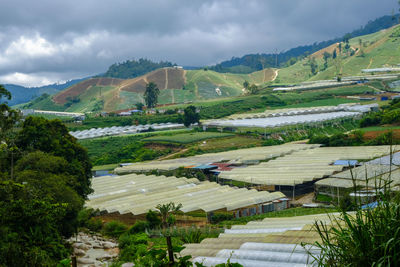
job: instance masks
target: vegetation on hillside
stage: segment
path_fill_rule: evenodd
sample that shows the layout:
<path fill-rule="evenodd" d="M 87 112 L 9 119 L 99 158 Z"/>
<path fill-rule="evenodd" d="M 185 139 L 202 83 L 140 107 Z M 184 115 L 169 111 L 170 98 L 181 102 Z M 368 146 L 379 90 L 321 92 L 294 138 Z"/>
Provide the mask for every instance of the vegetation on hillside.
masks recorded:
<path fill-rule="evenodd" d="M 289 66 L 293 64 L 297 61 L 315 52 L 335 43 L 342 41 L 344 38 L 337 38 L 330 40 L 321 42 L 310 45 L 300 46 L 290 49 L 287 51 L 278 53 L 262 54 L 249 54 L 239 58 L 237 57 L 231 57 L 233 58 L 210 67 L 209 69 L 219 72 L 242 73 L 249 73 L 271 67 L 275 67 L 276 68 Z M 368 22 L 365 26 L 344 35 L 344 37 L 347 36 L 356 37 L 376 32 L 390 27 L 397 24 L 399 14 L 392 16 L 384 16 Z"/>
<path fill-rule="evenodd" d="M 124 62 L 120 63 L 116 63 L 110 66 L 106 72 L 101 76 L 108 77 L 126 79 L 134 78 L 140 76 L 157 69 L 167 67 L 172 67 L 177 65 L 167 61 L 154 62 L 150 60 L 141 58 L 138 60 L 128 60 Z"/>

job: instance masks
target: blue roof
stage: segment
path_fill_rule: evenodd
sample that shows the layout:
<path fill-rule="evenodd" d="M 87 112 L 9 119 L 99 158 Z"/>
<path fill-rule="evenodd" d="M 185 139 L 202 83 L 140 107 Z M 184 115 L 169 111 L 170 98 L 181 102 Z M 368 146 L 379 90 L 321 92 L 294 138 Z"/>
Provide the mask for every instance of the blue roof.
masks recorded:
<path fill-rule="evenodd" d="M 358 165 L 358 161 L 356 160 L 336 160 L 333 164 L 333 165 L 337 165 L 352 166 Z"/>
<path fill-rule="evenodd" d="M 209 169 L 217 169 L 218 167 L 219 166 L 211 165 L 203 164 L 205 165 L 199 165 L 192 168 L 193 169 L 200 169 L 204 170 Z"/>
<path fill-rule="evenodd" d="M 378 202 L 376 200 L 375 202 L 369 203 L 362 206 L 361 207 L 362 209 L 366 209 L 368 208 L 373 209 L 377 207 L 378 206 Z"/>

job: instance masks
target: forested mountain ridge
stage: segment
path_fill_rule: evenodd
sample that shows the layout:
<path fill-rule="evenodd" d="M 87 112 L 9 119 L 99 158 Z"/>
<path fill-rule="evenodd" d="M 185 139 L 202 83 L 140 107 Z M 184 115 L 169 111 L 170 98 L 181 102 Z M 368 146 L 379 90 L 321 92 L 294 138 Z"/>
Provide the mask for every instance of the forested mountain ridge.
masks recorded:
<path fill-rule="evenodd" d="M 160 68 L 177 66 L 177 65 L 167 61 L 154 62 L 150 60 L 141 58 L 138 60 L 128 60 L 124 62 L 120 63 L 116 63 L 112 65 L 108 68 L 107 72 L 98 76 L 114 78 L 127 79 L 135 78 L 155 70 Z"/>

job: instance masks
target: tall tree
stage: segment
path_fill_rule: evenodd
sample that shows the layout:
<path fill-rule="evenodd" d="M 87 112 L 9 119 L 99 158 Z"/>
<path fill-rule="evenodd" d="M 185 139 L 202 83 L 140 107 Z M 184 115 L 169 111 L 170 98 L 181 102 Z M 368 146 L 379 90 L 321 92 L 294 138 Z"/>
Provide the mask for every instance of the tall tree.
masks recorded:
<path fill-rule="evenodd" d="M 190 125 L 195 123 L 199 123 L 200 119 L 200 117 L 199 113 L 196 112 L 196 107 L 192 105 L 190 105 L 184 109 L 184 115 L 183 120 L 184 124 L 186 127 L 190 126 Z"/>
<path fill-rule="evenodd" d="M 171 236 L 167 229 L 169 226 L 169 222 L 173 214 L 177 212 L 182 208 L 182 204 L 175 205 L 175 203 L 171 202 L 167 204 L 160 204 L 156 206 L 156 208 L 158 212 L 161 216 L 162 224 L 166 234 L 167 247 L 169 259 L 169 266 L 173 266 L 174 262 L 173 248 L 172 245 Z"/>
<path fill-rule="evenodd" d="M 159 88 L 157 86 L 154 82 L 151 82 L 146 85 L 146 90 L 144 94 L 144 96 L 147 108 L 152 108 L 156 106 L 158 101 L 158 96 L 160 92 Z"/>
<path fill-rule="evenodd" d="M 323 54 L 324 64 L 324 70 L 328 68 L 328 60 L 331 56 L 331 55 L 330 53 L 325 51 Z"/>

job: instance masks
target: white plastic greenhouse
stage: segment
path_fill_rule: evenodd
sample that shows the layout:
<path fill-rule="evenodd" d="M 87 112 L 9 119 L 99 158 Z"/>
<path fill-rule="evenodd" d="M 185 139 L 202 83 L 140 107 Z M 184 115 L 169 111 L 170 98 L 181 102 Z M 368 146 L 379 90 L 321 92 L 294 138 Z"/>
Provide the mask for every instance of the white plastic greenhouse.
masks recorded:
<path fill-rule="evenodd" d="M 211 120 L 203 122 L 203 125 L 221 127 L 260 127 L 264 128 L 277 127 L 282 127 L 301 124 L 319 123 L 332 120 L 341 119 L 345 119 L 360 116 L 362 113 L 371 111 L 371 109 L 376 108 L 376 104 L 365 105 L 351 104 L 341 104 L 337 106 L 328 106 L 304 108 L 278 109 L 279 110 L 267 110 L 263 113 L 245 114 L 238 114 L 232 115 L 224 119 Z"/>
<path fill-rule="evenodd" d="M 164 130 L 180 128 L 184 127 L 184 124 L 172 123 L 161 123 L 159 124 L 131 126 L 115 126 L 104 128 L 93 128 L 88 130 L 84 130 L 80 131 L 70 132 L 71 135 L 78 139 L 85 139 L 98 137 L 118 135 L 131 134 L 139 133 L 139 132 L 148 130 L 150 128 L 157 130 Z"/>
<path fill-rule="evenodd" d="M 365 146 L 361 147 L 319 147 L 312 149 L 297 151 L 275 159 L 255 165 L 250 166 L 243 168 L 235 168 L 229 171 L 221 171 L 219 178 L 231 180 L 241 181 L 253 184 L 270 185 L 284 185 L 291 186 L 308 182 L 331 175 L 336 172 L 343 170 L 345 166 L 337 165 L 331 165 L 334 161 L 342 159 L 369 159 L 388 154 L 390 151 L 390 146 Z"/>
<path fill-rule="evenodd" d="M 312 149 L 320 146 L 313 144 L 298 144 L 289 143 L 281 145 L 264 147 L 259 147 L 216 153 L 210 153 L 189 157 L 169 160 L 155 161 L 135 163 L 131 165 L 114 169 L 117 174 L 124 174 L 137 171 L 160 170 L 172 170 L 184 166 L 189 166 L 207 164 L 218 162 L 227 162 L 233 164 L 243 164 L 252 163 L 278 157 L 295 152 L 295 151 Z"/>
<path fill-rule="evenodd" d="M 154 209 L 157 205 L 171 202 L 183 204 L 181 211 L 186 212 L 200 210 L 207 212 L 223 209 L 230 211 L 279 199 L 284 197 L 283 193 L 277 192 L 270 193 L 266 191 L 249 190 L 244 188 L 239 189 L 228 186 L 222 186 L 216 183 L 207 181 L 201 182 L 194 178 L 191 179 L 149 175 L 150 176 L 132 174 L 123 176 L 106 176 L 93 179 L 92 183 L 93 193 L 88 196 L 87 206 L 103 211 L 112 212 L 118 212 L 121 214 L 131 213 L 137 215 L 147 213 L 149 209 Z"/>

